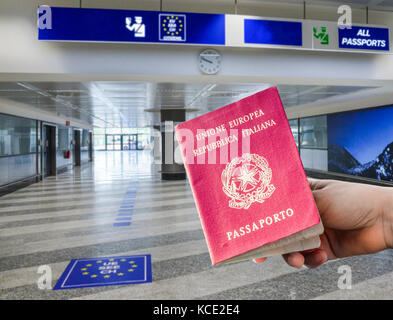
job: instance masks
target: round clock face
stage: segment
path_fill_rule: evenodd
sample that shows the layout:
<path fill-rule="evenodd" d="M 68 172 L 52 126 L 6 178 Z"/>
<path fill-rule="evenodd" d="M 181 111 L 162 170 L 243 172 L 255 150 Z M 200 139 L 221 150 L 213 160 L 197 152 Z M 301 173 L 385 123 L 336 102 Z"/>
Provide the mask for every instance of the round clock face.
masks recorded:
<path fill-rule="evenodd" d="M 207 49 L 200 53 L 198 61 L 199 63 L 199 67 L 203 73 L 208 74 L 215 74 L 220 70 L 221 64 L 222 59 L 220 54 L 215 50 L 211 49 Z"/>

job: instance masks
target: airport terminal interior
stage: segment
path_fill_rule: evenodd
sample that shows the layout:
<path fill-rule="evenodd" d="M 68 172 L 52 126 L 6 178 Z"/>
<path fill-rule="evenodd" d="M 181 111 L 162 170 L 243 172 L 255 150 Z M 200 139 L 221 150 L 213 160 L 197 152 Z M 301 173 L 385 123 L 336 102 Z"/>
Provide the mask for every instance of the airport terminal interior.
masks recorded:
<path fill-rule="evenodd" d="M 45 299 L 133 300 L 199 299 L 203 300 L 393 299 L 393 251 L 389 249 L 377 253 L 332 260 L 315 269 L 289 267 L 280 255 L 271 257 L 259 265 L 251 260 L 218 266 L 212 264 L 191 186 L 183 165 L 178 162 L 178 146 L 169 132 L 176 125 L 218 109 L 271 87 L 277 87 L 307 177 L 340 180 L 393 188 L 393 0 L 322 1 L 206 0 L 0 0 L 0 300 Z M 77 259 L 85 261 L 80 275 L 67 278 L 64 274 Z M 127 271 L 100 274 L 94 265 L 103 262 Z M 144 280 L 127 283 L 121 279 L 140 270 L 145 271 Z M 346 267 L 351 270 L 350 289 L 339 286 Z M 353 28 L 341 29 L 338 24 L 343 15 Z M 111 285 L 89 285 L 101 277 Z M 53 287 L 76 280 L 74 287 Z M 151 278 L 145 276 L 150 268 Z"/>

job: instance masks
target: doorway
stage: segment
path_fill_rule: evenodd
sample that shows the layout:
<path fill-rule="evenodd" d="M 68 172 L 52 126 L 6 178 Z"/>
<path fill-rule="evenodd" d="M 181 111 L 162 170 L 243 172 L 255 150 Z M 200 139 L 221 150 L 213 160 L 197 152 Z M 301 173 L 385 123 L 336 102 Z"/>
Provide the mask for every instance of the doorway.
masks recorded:
<path fill-rule="evenodd" d="M 122 150 L 137 150 L 138 144 L 137 145 L 138 140 L 137 138 L 137 134 L 131 134 L 129 135 L 122 135 Z"/>
<path fill-rule="evenodd" d="M 91 132 L 88 133 L 89 138 L 88 139 L 89 161 L 93 161 L 93 133 Z"/>
<path fill-rule="evenodd" d="M 52 175 L 56 175 L 56 127 L 54 126 L 44 124 L 42 132 L 43 140 L 42 138 L 43 144 L 42 148 L 43 152 L 43 164 L 42 162 L 43 167 L 43 171 L 44 177 Z"/>
<path fill-rule="evenodd" d="M 74 130 L 74 165 L 76 166 L 80 166 L 81 164 L 81 131 L 79 130 Z"/>
<path fill-rule="evenodd" d="M 106 135 L 106 144 L 107 150 L 121 150 L 122 146 L 121 140 L 122 136 L 120 135 Z"/>

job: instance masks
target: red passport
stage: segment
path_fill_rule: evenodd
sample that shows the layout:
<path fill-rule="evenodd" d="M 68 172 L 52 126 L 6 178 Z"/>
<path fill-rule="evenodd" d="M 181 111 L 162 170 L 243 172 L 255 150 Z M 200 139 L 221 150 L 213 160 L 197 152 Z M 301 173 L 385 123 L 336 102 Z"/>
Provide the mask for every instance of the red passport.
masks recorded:
<path fill-rule="evenodd" d="M 273 87 L 216 110 L 177 125 L 175 129 L 177 139 L 180 145 L 183 160 L 200 217 L 212 261 L 214 265 L 290 236 L 319 224 L 320 219 L 280 97 L 277 88 Z"/>

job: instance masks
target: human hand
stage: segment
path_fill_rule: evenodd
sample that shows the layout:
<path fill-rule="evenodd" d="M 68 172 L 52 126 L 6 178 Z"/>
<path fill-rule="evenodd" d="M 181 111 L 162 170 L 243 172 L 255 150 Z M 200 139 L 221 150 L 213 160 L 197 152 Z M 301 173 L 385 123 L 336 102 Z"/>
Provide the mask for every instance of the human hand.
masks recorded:
<path fill-rule="evenodd" d="M 323 180 L 309 179 L 310 186 L 320 214 L 325 230 L 321 236 L 321 246 L 316 249 L 300 252 L 296 252 L 283 255 L 284 260 L 291 266 L 299 268 L 305 265 L 311 268 L 315 268 L 328 260 L 356 255 L 374 253 L 393 247 L 393 188 L 330 180 Z M 261 258 L 253 260 L 259 264 L 267 259 Z"/>

